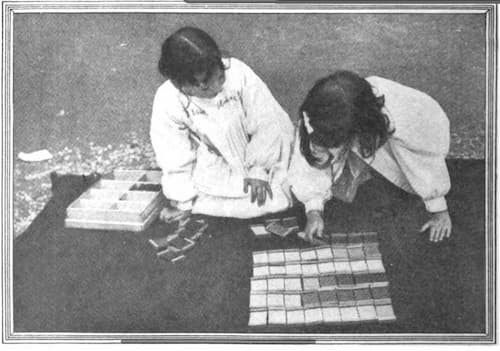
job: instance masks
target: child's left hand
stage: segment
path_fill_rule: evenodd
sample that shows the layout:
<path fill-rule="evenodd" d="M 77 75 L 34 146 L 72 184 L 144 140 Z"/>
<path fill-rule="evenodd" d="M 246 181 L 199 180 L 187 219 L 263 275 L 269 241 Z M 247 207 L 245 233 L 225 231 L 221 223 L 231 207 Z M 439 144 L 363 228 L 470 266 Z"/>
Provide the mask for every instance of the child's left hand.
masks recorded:
<path fill-rule="evenodd" d="M 424 232 L 425 230 L 430 229 L 430 233 L 429 238 L 430 241 L 435 242 L 442 241 L 444 237 L 449 238 L 451 234 L 452 225 L 450 217 L 448 211 L 439 212 L 433 213 L 431 219 L 424 224 L 419 232 Z"/>
<path fill-rule="evenodd" d="M 257 199 L 258 206 L 262 206 L 266 200 L 266 193 L 268 193 L 271 200 L 273 198 L 273 194 L 270 186 L 268 182 L 259 179 L 249 178 L 244 178 L 244 192 L 248 194 L 248 187 L 252 188 L 251 189 L 251 202 L 253 203 Z"/>

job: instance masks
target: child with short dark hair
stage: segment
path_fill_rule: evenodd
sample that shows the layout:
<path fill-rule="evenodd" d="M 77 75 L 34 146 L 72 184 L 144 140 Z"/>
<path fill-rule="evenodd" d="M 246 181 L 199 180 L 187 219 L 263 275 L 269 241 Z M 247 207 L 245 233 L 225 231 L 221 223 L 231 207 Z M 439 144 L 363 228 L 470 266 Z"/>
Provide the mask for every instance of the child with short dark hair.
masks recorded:
<path fill-rule="evenodd" d="M 289 172 L 289 182 L 296 197 L 305 204 L 307 218 L 306 235 L 310 241 L 314 235 L 322 236 L 324 227 L 322 212 L 326 201 L 333 197 L 349 202 L 353 200 L 358 186 L 370 177 L 369 166 L 395 185 L 408 192 L 416 194 L 422 198 L 431 217 L 422 227 L 420 231 L 430 230 L 430 241 L 440 241 L 451 234 L 451 222 L 444 197 L 450 189 L 450 181 L 445 159 L 448 152 L 450 139 L 448 118 L 436 101 L 424 93 L 390 80 L 374 76 L 365 79 L 350 71 L 339 71 L 319 80 L 309 92 L 300 109 L 299 133 Z"/>
<path fill-rule="evenodd" d="M 164 194 L 177 208 L 167 212 L 167 217 L 189 212 L 218 216 L 243 218 L 254 217 L 287 209 L 291 204 L 290 195 L 282 184 L 285 180 L 293 138 L 293 126 L 288 116 L 275 99 L 263 81 L 244 63 L 234 58 L 224 58 L 214 40 L 205 32 L 197 28 L 183 27 L 164 40 L 158 69 L 167 80 L 158 88 L 154 100 L 150 134 L 157 161 L 163 172 L 162 184 Z"/>

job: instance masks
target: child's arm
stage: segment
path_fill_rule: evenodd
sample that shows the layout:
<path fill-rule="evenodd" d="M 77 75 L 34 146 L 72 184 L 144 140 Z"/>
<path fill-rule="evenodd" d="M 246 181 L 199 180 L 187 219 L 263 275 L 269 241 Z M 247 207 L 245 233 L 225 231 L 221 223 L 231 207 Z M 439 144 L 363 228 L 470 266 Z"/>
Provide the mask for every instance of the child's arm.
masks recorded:
<path fill-rule="evenodd" d="M 414 191 L 422 198 L 428 211 L 433 213 L 447 210 L 447 205 L 444 197 L 450 189 L 450 180 L 445 160 L 447 154 L 449 150 L 450 138 L 449 121 L 445 113 L 437 102 L 430 96 L 420 91 L 380 77 L 370 77 L 366 79 L 375 86 L 379 95 L 384 95 L 387 114 L 391 121 L 394 132 L 389 139 L 388 143 L 395 158 Z"/>
<path fill-rule="evenodd" d="M 183 111 L 181 107 L 176 109 L 178 102 L 171 98 L 159 89 L 154 99 L 150 133 L 152 145 L 155 153 L 157 162 L 163 173 L 162 182 L 162 186 L 163 192 L 166 198 L 177 201 L 177 207 L 182 210 L 190 210 L 192 207 L 192 202 L 197 193 L 192 180 L 192 170 L 196 158 L 196 154 L 189 138 L 189 131 L 177 116 L 182 116 Z"/>
<path fill-rule="evenodd" d="M 395 131 L 389 141 L 392 152 L 401 170 L 405 175 L 412 188 L 423 200 L 426 208 L 432 215 L 431 219 L 423 226 L 422 230 L 429 229 L 431 241 L 438 241 L 451 234 L 451 221 L 448 214 L 445 196 L 450 191 L 450 179 L 445 159 L 449 149 L 450 137 L 448 118 L 437 102 L 427 95 L 420 92 L 413 92 L 404 113 L 399 113 Z"/>
<path fill-rule="evenodd" d="M 324 227 L 323 212 L 325 202 L 332 197 L 332 171 L 330 166 L 324 169 L 318 169 L 310 166 L 300 151 L 300 143 L 299 134 L 296 133 L 291 162 L 288 174 L 288 181 L 292 191 L 298 200 L 304 204 L 307 221 L 305 229 L 306 239 L 312 242 L 315 235 L 320 237 L 323 235 Z"/>
<path fill-rule="evenodd" d="M 288 115 L 275 99 L 266 84 L 254 73 L 250 67 L 238 60 L 232 58 L 232 63 L 241 72 L 242 86 L 241 90 L 242 98 L 242 102 L 246 116 L 244 122 L 247 132 L 251 139 L 247 148 L 246 158 L 245 163 L 249 171 L 248 176 L 251 178 L 269 181 L 268 176 L 269 170 L 278 163 L 283 163 L 285 168 L 287 167 L 293 140 L 293 126 Z"/>

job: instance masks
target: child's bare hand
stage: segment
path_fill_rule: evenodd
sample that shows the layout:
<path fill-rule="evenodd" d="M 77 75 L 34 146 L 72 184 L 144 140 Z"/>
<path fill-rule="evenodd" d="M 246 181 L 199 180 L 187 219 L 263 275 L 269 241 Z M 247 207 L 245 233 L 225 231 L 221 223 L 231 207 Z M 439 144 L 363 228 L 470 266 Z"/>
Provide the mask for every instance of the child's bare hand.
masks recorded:
<path fill-rule="evenodd" d="M 323 237 L 324 225 L 324 221 L 321 212 L 316 210 L 313 210 L 306 213 L 307 221 L 305 229 L 306 238 L 309 242 L 313 242 L 314 235 L 319 237 Z"/>
<path fill-rule="evenodd" d="M 191 215 L 191 211 L 186 211 L 180 210 L 176 208 L 170 207 L 165 207 L 160 213 L 159 218 L 166 223 L 169 223 L 176 220 L 182 221 L 186 219 Z"/>
<path fill-rule="evenodd" d="M 259 179 L 249 178 L 244 178 L 244 192 L 248 194 L 248 186 L 251 190 L 251 202 L 253 203 L 257 199 L 258 206 L 262 206 L 266 200 L 267 195 L 268 193 L 271 200 L 273 198 L 273 194 L 270 186 L 268 182 Z"/>
<path fill-rule="evenodd" d="M 433 213 L 431 218 L 422 227 L 420 231 L 423 232 L 428 229 L 430 230 L 429 240 L 433 242 L 437 242 L 442 241 L 445 237 L 449 238 L 451 234 L 452 225 L 450 217 L 448 211 L 439 212 Z"/>

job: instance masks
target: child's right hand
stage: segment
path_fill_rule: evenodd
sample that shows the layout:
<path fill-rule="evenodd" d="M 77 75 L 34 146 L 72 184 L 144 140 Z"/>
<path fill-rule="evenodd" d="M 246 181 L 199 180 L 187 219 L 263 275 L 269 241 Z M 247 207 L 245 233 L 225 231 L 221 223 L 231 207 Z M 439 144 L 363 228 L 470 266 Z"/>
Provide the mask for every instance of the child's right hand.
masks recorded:
<path fill-rule="evenodd" d="M 306 239 L 312 243 L 314 235 L 319 237 L 323 237 L 324 225 L 324 221 L 322 217 L 321 211 L 314 210 L 306 213 L 307 221 L 305 229 Z"/>
<path fill-rule="evenodd" d="M 169 223 L 176 220 L 182 221 L 186 219 L 191 215 L 191 211 L 185 211 L 172 207 L 165 207 L 160 213 L 159 218 L 166 223 Z"/>

